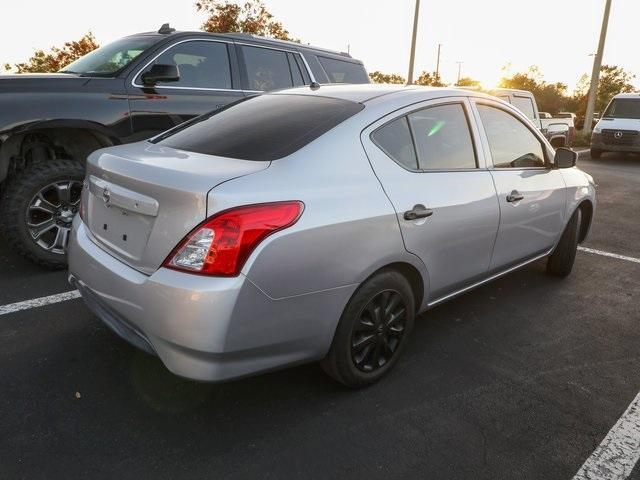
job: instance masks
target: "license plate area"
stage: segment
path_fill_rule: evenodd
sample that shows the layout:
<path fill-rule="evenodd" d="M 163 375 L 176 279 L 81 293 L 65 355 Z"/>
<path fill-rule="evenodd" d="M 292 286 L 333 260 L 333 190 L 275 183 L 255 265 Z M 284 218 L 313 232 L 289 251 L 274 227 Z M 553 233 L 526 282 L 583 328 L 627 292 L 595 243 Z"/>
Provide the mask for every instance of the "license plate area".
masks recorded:
<path fill-rule="evenodd" d="M 96 178 L 91 178 L 87 205 L 89 229 L 97 240 L 118 255 L 132 261 L 137 261 L 141 260 L 156 218 L 158 206 L 154 199 Z"/>

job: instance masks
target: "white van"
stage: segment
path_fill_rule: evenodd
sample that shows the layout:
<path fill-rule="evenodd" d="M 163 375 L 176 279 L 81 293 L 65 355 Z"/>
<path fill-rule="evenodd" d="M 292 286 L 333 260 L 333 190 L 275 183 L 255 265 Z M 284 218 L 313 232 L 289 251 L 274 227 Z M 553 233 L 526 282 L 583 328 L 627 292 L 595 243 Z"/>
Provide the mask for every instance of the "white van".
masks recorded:
<path fill-rule="evenodd" d="M 605 152 L 640 152 L 640 94 L 623 93 L 615 96 L 608 105 L 602 117 L 593 130 L 591 140 L 591 157 L 597 159 Z"/>

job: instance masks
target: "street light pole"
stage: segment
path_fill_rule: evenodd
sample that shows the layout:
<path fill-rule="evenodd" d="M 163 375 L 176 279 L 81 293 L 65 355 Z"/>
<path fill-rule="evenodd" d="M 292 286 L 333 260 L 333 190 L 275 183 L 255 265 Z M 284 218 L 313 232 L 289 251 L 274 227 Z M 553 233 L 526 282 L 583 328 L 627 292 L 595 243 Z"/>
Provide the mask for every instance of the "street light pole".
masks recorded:
<path fill-rule="evenodd" d="M 437 59 L 435 77 L 436 81 L 440 82 L 439 81 L 440 76 L 439 74 L 440 66 L 441 48 L 442 44 L 440 43 L 438 44 L 437 55 Z"/>
<path fill-rule="evenodd" d="M 464 63 L 461 61 L 459 61 L 455 63 L 459 64 L 458 65 L 458 75 L 457 79 L 456 86 L 459 85 L 461 77 L 461 65 Z"/>
<path fill-rule="evenodd" d="M 413 27 L 412 39 L 409 64 L 409 69 L 407 77 L 407 84 L 409 85 L 413 84 L 414 69 L 415 53 L 417 36 L 418 22 L 420 4 L 420 0 L 416 0 Z"/>
<path fill-rule="evenodd" d="M 601 30 L 597 53 L 594 58 L 593 68 L 585 118 L 583 129 L 583 133 L 587 134 L 591 132 L 594 111 L 597 94 L 600 73 L 608 25 L 611 6 L 611 0 L 606 0 L 603 20 Z"/>

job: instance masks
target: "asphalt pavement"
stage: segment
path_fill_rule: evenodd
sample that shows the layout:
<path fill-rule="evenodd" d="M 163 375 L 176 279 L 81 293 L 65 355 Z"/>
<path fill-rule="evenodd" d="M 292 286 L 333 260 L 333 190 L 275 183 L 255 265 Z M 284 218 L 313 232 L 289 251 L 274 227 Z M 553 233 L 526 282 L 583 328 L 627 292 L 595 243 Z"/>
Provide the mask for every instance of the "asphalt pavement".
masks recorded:
<path fill-rule="evenodd" d="M 169 374 L 158 360 L 134 349 L 113 335 L 77 299 L 0 316 L 0 478 L 238 479 L 343 478 L 398 479 L 571 479 L 594 451 L 640 391 L 640 263 L 579 251 L 572 275 L 563 281 L 545 276 L 543 263 L 534 264 L 429 311 L 418 319 L 407 351 L 395 370 L 380 383 L 361 391 L 346 390 L 325 376 L 317 365 L 307 365 L 220 385 L 189 382 Z M 640 156 L 604 155 L 601 160 L 580 159 L 579 166 L 594 176 L 599 186 L 598 210 L 586 247 L 640 259 Z M 0 306 L 70 290 L 64 272 L 46 272 L 19 258 L 0 242 Z"/>

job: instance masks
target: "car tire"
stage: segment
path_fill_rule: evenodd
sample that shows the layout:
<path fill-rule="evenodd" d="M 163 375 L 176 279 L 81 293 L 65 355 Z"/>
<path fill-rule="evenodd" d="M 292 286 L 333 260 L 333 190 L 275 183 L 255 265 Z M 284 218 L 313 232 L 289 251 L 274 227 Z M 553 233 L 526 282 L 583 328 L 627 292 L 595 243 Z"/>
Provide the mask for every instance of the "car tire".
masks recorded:
<path fill-rule="evenodd" d="M 597 159 L 601 158 L 602 152 L 603 154 L 602 150 L 598 149 L 591 148 L 590 151 L 590 155 L 592 159 Z"/>
<path fill-rule="evenodd" d="M 69 160 L 51 160 L 30 166 L 9 179 L 0 203 L 0 230 L 8 244 L 20 255 L 48 269 L 61 269 L 67 266 L 66 246 L 73 216 L 78 210 L 84 175 L 84 168 L 80 163 Z M 39 232 L 49 229 L 36 238 Z"/>
<path fill-rule="evenodd" d="M 325 372 L 343 385 L 353 388 L 363 387 L 377 381 L 393 368 L 406 345 L 415 320 L 415 298 L 408 280 L 398 272 L 390 270 L 383 270 L 367 280 L 354 294 L 345 308 L 338 325 L 329 352 L 320 364 Z"/>
<path fill-rule="evenodd" d="M 566 227 L 561 237 L 559 242 L 554 251 L 547 261 L 547 273 L 559 277 L 566 277 L 571 273 L 574 263 L 576 254 L 579 236 L 581 220 L 581 211 L 579 207 L 573 214 Z"/>

